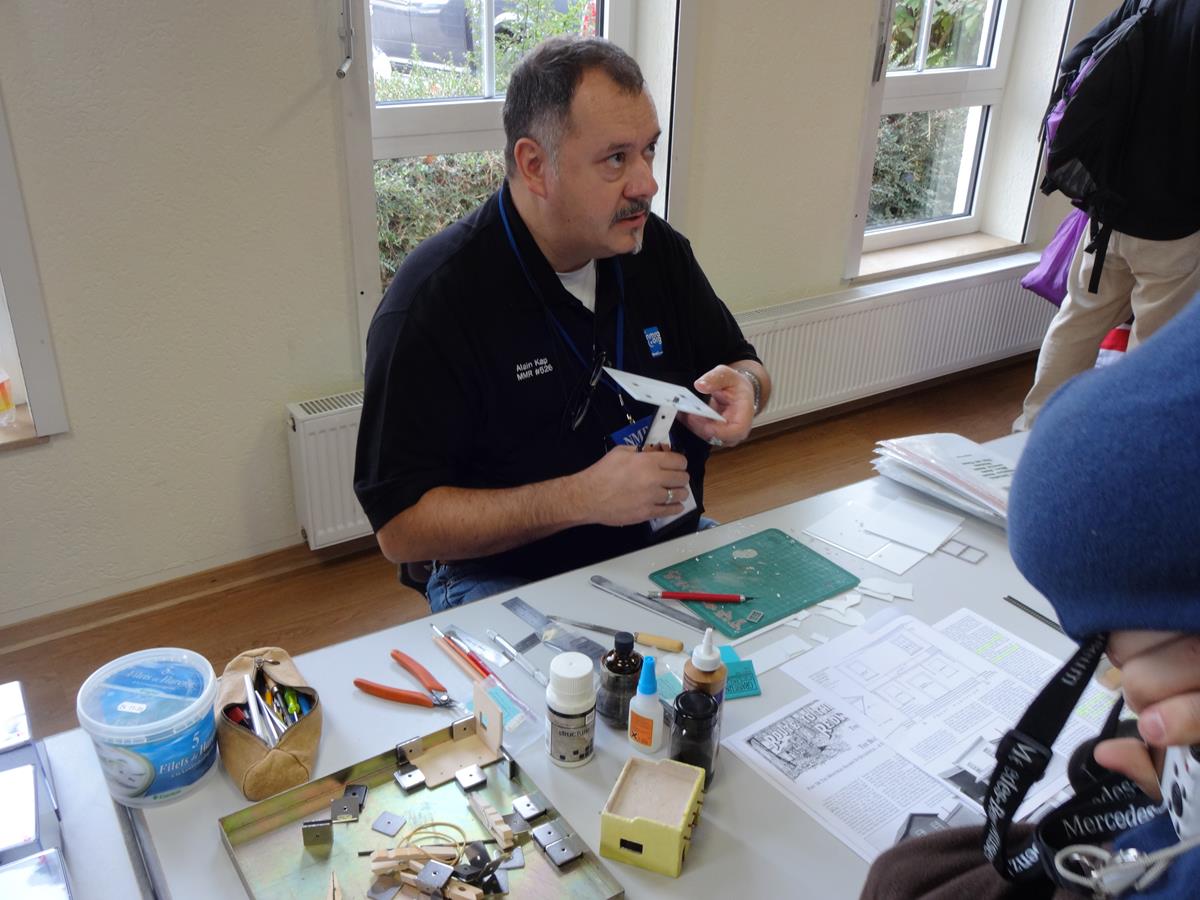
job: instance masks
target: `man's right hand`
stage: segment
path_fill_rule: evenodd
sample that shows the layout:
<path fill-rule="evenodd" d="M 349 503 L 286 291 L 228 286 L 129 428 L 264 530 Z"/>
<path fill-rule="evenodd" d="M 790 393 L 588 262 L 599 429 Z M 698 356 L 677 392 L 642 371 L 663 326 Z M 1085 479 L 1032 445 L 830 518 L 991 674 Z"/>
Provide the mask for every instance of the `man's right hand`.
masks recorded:
<path fill-rule="evenodd" d="M 603 458 L 574 477 L 579 496 L 578 500 L 586 522 L 611 526 L 623 526 L 645 522 L 657 517 L 674 515 L 681 512 L 690 487 L 686 457 L 673 451 L 651 450 L 640 452 L 629 446 L 618 446 L 607 453 Z"/>

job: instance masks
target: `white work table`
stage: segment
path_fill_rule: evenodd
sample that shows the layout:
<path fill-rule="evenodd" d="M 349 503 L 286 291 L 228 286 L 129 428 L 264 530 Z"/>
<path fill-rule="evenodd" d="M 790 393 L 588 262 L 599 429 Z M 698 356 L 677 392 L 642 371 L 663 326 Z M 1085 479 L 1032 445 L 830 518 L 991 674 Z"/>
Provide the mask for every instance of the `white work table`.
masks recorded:
<path fill-rule="evenodd" d="M 966 606 L 1055 655 L 1064 658 L 1074 646 L 1067 638 L 1002 600 L 1007 593 L 1052 616 L 1048 603 L 1015 571 L 1002 530 L 968 517 L 957 539 L 984 550 L 988 557 L 974 565 L 942 553 L 933 554 L 899 577 L 802 534 L 802 529 L 850 500 L 874 507 L 917 494 L 887 480 L 876 478 L 459 608 L 297 657 L 299 669 L 321 694 L 325 719 L 316 775 L 331 773 L 450 722 L 452 713 L 390 703 L 358 692 L 351 681 L 358 676 L 410 688 L 409 677 L 388 658 L 393 647 L 405 650 L 431 669 L 458 699 L 470 698 L 470 682 L 431 642 L 429 622 L 454 623 L 482 639 L 488 627 L 515 641 L 530 633 L 530 628 L 500 604 L 516 594 L 539 610 L 628 630 L 642 630 L 678 637 L 690 648 L 701 634 L 591 587 L 589 577 L 599 573 L 638 591 L 652 588 L 648 573 L 767 528 L 779 528 L 861 577 L 880 576 L 914 583 L 914 602 L 895 605 L 929 623 Z M 780 885 L 801 884 L 807 897 L 857 898 L 868 868 L 864 861 L 731 753 L 722 752 L 681 877 L 672 879 L 608 860 L 600 860 L 631 897 L 781 896 Z M 221 841 L 217 819 L 248 805 L 225 774 L 218 771 L 197 792 L 169 805 L 136 813 L 160 895 L 178 900 L 243 897 L 244 891 Z M 624 734 L 597 722 L 596 758 L 585 766 L 566 770 L 551 763 L 539 740 L 515 755 L 518 763 L 594 852 L 598 852 L 601 810 L 624 762 L 633 752 Z M 803 694 L 801 687 L 778 669 L 761 675 L 762 696 L 727 702 L 723 732 L 729 735 Z M 86 887 L 78 882 L 93 862 L 74 853 L 69 834 L 82 815 L 95 829 L 114 829 L 119 817 L 95 805 L 91 813 L 72 808 L 72 790 L 62 798 L 68 827 L 67 857 L 81 898 L 131 896 L 89 878 Z M 100 777 L 85 736 L 76 730 L 47 741 L 55 770 L 68 765 Z M 799 627 L 770 630 L 737 648 L 743 656 L 791 634 L 819 631 L 833 638 L 846 628 L 822 616 L 812 616 Z M 513 663 L 500 670 L 505 683 L 538 712 L 544 710 L 544 690 Z M 528 656 L 547 672 L 553 651 L 538 645 Z M 891 605 L 865 596 L 859 609 L 867 616 Z M 588 635 L 607 645 L 610 637 Z"/>

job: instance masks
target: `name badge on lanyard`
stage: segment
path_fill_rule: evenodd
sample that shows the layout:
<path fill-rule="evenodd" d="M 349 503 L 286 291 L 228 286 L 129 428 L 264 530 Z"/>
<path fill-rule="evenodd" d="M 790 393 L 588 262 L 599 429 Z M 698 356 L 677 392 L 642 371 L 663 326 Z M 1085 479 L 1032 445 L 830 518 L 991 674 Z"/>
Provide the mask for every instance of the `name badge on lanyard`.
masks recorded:
<path fill-rule="evenodd" d="M 612 433 L 610 438 L 614 446 L 626 445 L 637 449 L 641 448 L 654 418 L 653 413 Z"/>

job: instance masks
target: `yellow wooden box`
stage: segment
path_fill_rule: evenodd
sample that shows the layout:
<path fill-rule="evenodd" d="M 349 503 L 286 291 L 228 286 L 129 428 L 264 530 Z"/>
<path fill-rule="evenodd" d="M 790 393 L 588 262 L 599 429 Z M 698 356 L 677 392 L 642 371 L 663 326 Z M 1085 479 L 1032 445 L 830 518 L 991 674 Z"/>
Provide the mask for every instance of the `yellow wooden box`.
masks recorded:
<path fill-rule="evenodd" d="M 600 853 L 604 857 L 674 877 L 679 876 L 703 800 L 704 771 L 698 767 L 671 760 L 652 760 L 632 758 L 627 761 L 602 811 Z"/>

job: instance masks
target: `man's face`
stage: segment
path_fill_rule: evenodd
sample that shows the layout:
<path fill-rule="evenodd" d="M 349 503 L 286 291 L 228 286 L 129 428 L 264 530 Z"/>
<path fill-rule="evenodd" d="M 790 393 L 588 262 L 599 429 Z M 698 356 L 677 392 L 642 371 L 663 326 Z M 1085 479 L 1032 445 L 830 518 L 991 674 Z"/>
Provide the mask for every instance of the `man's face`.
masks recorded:
<path fill-rule="evenodd" d="M 556 166 L 552 166 L 547 179 L 547 202 L 557 231 L 556 240 L 581 266 L 586 260 L 640 251 L 651 199 L 659 189 L 651 171 L 660 130 L 653 102 L 646 92 L 631 94 L 624 92 L 601 70 L 591 70 L 584 74 L 572 101 L 569 128 L 560 143 Z"/>

